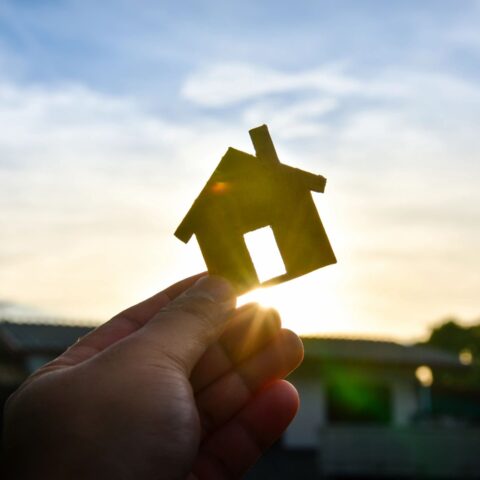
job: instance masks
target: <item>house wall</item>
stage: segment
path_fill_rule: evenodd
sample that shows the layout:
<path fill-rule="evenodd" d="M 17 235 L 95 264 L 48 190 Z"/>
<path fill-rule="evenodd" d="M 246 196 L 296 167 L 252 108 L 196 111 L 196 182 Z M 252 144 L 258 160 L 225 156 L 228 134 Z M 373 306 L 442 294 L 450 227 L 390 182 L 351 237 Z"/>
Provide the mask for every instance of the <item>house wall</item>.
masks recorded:
<path fill-rule="evenodd" d="M 480 457 L 477 452 L 480 439 L 480 428 L 431 426 L 398 428 L 378 427 L 369 426 L 352 428 L 348 426 L 331 426 L 323 430 L 318 455 L 319 478 L 349 478 L 380 479 L 386 478 L 451 480 L 456 479 L 480 479 Z"/>
<path fill-rule="evenodd" d="M 369 367 L 358 367 L 354 370 L 358 376 L 367 379 L 378 381 L 388 386 L 390 390 L 391 400 L 391 413 L 392 425 L 397 426 L 403 426 L 407 425 L 414 414 L 418 411 L 419 403 L 417 394 L 415 377 L 413 368 L 379 368 L 378 366 L 373 368 Z M 351 367 L 344 367 L 351 370 Z"/>
<path fill-rule="evenodd" d="M 412 417 L 418 410 L 419 404 L 414 381 L 400 377 L 392 379 L 391 384 L 392 392 L 393 424 L 396 426 L 405 426 L 409 424 Z"/>
<path fill-rule="evenodd" d="M 299 449 L 314 449 L 317 447 L 319 430 L 321 426 L 325 425 L 326 419 L 326 404 L 325 389 L 321 380 L 311 378 L 300 378 L 292 381 L 300 394 L 300 408 L 295 418 L 284 435 L 283 438 L 284 445 L 288 448 Z"/>
<path fill-rule="evenodd" d="M 303 376 L 293 377 L 292 381 L 300 394 L 300 407 L 296 416 L 283 438 L 284 444 L 287 448 L 304 449 L 310 449 L 317 448 L 320 429 L 328 425 L 326 387 L 325 380 L 318 376 Z M 418 404 L 413 372 L 409 370 L 381 369 L 383 370 L 367 368 L 356 368 L 356 375 L 380 381 L 389 387 L 391 395 L 391 410 L 392 426 L 407 426 L 411 418 L 417 412 Z"/>

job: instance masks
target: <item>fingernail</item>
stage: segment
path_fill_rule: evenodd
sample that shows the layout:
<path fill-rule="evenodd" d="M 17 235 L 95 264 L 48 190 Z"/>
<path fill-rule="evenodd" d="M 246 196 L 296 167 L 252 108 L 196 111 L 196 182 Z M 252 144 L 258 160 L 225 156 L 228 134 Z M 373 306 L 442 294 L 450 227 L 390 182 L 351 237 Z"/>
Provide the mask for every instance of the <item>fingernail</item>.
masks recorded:
<path fill-rule="evenodd" d="M 186 293 L 188 295 L 195 295 L 204 297 L 214 302 L 223 303 L 233 299 L 236 296 L 233 288 L 228 281 L 222 279 L 224 278 L 207 276 L 199 279 Z"/>

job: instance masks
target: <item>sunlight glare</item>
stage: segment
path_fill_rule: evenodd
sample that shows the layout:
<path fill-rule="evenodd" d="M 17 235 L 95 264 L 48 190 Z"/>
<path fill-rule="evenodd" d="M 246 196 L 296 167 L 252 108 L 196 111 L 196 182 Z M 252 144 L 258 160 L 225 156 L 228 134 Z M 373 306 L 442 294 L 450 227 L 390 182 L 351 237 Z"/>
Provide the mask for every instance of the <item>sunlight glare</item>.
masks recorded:
<path fill-rule="evenodd" d="M 344 304 L 340 301 L 341 295 L 337 290 L 336 275 L 334 269 L 325 269 L 276 286 L 256 289 L 240 297 L 238 301 L 238 306 L 251 302 L 255 302 L 265 307 L 275 308 L 280 313 L 282 320 L 282 325 L 300 334 L 314 334 L 333 335 L 344 334 L 352 331 L 351 316 L 345 310 Z"/>

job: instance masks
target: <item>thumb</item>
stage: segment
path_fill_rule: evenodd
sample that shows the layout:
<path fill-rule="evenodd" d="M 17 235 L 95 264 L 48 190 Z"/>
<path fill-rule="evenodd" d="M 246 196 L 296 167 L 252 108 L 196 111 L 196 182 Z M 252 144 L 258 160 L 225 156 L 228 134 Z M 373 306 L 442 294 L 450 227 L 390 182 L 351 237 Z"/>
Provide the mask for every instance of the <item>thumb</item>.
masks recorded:
<path fill-rule="evenodd" d="M 170 302 L 155 315 L 138 333 L 148 348 L 152 348 L 156 355 L 160 354 L 167 361 L 173 360 L 189 375 L 194 366 L 209 346 L 217 340 L 221 333 L 226 322 L 228 313 L 235 308 L 236 298 L 232 286 L 225 280 L 219 277 L 202 277 L 192 286 L 174 300 Z"/>

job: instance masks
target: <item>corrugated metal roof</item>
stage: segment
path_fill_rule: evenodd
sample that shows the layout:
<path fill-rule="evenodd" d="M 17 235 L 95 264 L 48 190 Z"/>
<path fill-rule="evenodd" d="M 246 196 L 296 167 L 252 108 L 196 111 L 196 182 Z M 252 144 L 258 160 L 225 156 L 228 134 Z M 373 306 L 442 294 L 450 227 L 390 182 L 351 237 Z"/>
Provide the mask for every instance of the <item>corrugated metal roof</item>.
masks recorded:
<path fill-rule="evenodd" d="M 458 358 L 452 354 L 426 346 L 408 346 L 389 341 L 381 341 L 358 339 L 312 337 L 303 337 L 306 358 L 336 361 L 358 362 L 407 366 L 427 365 L 433 367 L 463 367 Z"/>
<path fill-rule="evenodd" d="M 92 328 L 86 327 L 50 324 L 26 323 L 0 322 L 0 346 L 13 353 L 19 354 L 32 353 L 61 353 L 79 338 L 89 332 Z"/>

